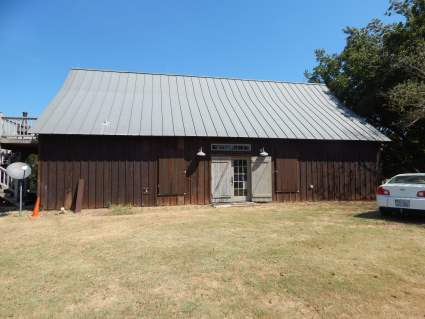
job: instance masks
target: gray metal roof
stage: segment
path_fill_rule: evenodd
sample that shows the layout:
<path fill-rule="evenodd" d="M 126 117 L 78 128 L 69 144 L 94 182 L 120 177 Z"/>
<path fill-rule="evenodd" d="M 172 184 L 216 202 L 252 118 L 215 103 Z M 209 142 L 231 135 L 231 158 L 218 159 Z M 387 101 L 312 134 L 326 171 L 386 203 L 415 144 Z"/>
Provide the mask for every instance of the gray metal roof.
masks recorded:
<path fill-rule="evenodd" d="M 33 131 L 39 134 L 122 135 L 145 136 L 198 136 L 303 139 L 389 141 L 387 137 L 338 102 L 324 85 L 316 84 L 206 77 L 79 69 L 71 69 L 64 85 L 39 118 Z"/>

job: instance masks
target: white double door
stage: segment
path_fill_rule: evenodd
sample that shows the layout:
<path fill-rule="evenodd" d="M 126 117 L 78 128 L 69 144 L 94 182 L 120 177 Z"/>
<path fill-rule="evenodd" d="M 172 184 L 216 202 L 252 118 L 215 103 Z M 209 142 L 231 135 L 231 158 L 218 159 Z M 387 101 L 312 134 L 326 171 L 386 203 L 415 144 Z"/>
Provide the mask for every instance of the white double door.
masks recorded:
<path fill-rule="evenodd" d="M 213 157 L 211 163 L 211 194 L 212 202 L 240 202 L 253 200 L 256 201 L 271 201 L 271 163 L 270 158 L 254 157 Z"/>

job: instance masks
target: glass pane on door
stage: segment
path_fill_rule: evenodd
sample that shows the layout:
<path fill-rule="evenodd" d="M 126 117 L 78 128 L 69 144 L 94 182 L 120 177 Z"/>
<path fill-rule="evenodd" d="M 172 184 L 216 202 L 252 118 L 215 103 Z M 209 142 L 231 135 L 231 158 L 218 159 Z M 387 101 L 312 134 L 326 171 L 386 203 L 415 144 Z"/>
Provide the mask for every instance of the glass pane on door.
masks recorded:
<path fill-rule="evenodd" d="M 234 172 L 233 180 L 234 196 L 247 196 L 248 194 L 248 161 L 243 159 L 236 159 L 238 160 L 233 160 L 233 168 Z"/>

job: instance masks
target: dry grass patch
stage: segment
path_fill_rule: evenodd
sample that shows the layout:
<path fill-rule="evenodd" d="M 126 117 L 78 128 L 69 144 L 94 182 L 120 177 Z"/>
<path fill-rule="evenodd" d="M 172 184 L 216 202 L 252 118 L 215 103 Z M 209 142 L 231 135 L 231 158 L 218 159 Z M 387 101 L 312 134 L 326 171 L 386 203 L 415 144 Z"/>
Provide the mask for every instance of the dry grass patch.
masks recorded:
<path fill-rule="evenodd" d="M 425 228 L 425 218 L 382 220 L 374 211 L 374 202 L 341 203 L 327 202 L 228 208 L 191 207 L 143 208 L 122 207 L 108 210 L 85 211 L 79 215 L 50 213 L 36 220 L 14 215 L 0 218 L 0 238 L 1 242 L 0 277 L 2 296 L 0 300 L 0 317 L 35 318 L 171 318 L 270 318 L 297 317 L 320 318 L 369 317 L 425 317 Z"/>

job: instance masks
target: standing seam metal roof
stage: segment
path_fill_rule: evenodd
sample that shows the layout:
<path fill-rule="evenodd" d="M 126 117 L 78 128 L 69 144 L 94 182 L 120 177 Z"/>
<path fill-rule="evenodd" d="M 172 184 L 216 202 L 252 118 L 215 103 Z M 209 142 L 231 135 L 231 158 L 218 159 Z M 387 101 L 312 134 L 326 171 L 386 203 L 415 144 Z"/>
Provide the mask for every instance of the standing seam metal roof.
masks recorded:
<path fill-rule="evenodd" d="M 37 121 L 33 132 L 40 134 L 109 135 L 154 136 L 196 136 L 301 139 L 338 140 L 390 141 L 389 139 L 361 118 L 339 103 L 324 85 L 320 84 L 205 77 L 83 69 L 72 69 L 61 89 Z"/>

